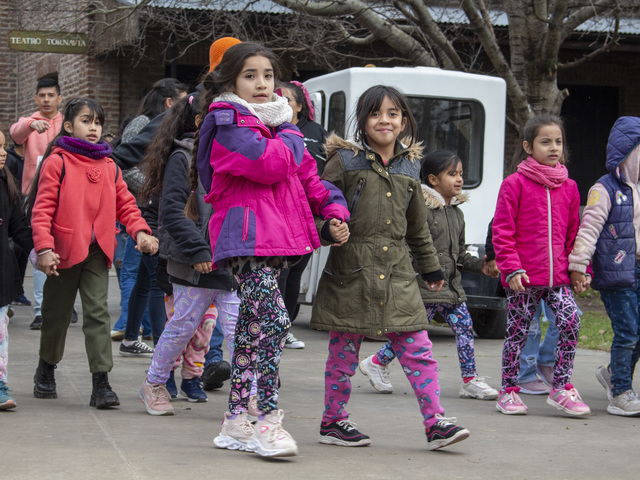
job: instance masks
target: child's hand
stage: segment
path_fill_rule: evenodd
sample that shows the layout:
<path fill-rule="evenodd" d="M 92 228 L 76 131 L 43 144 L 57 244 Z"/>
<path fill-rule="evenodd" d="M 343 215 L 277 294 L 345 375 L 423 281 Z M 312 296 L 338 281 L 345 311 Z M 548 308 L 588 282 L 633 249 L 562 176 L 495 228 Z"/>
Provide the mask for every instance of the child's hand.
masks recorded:
<path fill-rule="evenodd" d="M 159 243 L 157 238 L 146 233 L 141 231 L 136 234 L 136 242 L 137 244 L 135 248 L 142 253 L 148 253 L 154 256 L 157 252 L 159 247 Z"/>
<path fill-rule="evenodd" d="M 210 262 L 198 262 L 200 263 L 193 264 L 192 267 L 197 271 L 202 274 L 206 274 L 211 272 L 212 270 L 212 263 Z"/>
<path fill-rule="evenodd" d="M 348 239 L 350 235 L 348 224 L 338 219 L 331 219 L 329 229 L 332 238 L 339 242 L 331 245 L 333 246 L 340 246 L 345 243 Z"/>
<path fill-rule="evenodd" d="M 51 250 L 38 256 L 38 269 L 44 273 L 48 276 L 52 275 L 59 276 L 59 274 L 57 271 L 57 266 L 60 262 L 60 256 Z"/>
<path fill-rule="evenodd" d="M 34 120 L 29 126 L 30 128 L 34 130 L 38 133 L 41 134 L 47 131 L 51 126 L 47 121 L 43 120 Z"/>
<path fill-rule="evenodd" d="M 485 254 L 483 261 L 482 272 L 484 275 L 496 278 L 500 276 L 500 271 L 497 266 L 495 259 L 487 262 L 487 258 Z"/>
<path fill-rule="evenodd" d="M 444 279 L 443 279 L 436 282 L 425 282 L 429 289 L 430 290 L 436 289 L 436 290 L 438 293 L 444 284 Z"/>
<path fill-rule="evenodd" d="M 570 272 L 571 284 L 576 294 L 582 293 L 583 292 L 590 288 L 591 278 L 590 276 L 588 277 L 581 273 L 576 271 Z"/>
<path fill-rule="evenodd" d="M 523 283 L 523 279 L 527 283 L 529 283 L 529 279 L 526 273 L 519 273 L 510 278 L 508 283 L 511 290 L 518 291 L 524 291 L 525 289 Z"/>

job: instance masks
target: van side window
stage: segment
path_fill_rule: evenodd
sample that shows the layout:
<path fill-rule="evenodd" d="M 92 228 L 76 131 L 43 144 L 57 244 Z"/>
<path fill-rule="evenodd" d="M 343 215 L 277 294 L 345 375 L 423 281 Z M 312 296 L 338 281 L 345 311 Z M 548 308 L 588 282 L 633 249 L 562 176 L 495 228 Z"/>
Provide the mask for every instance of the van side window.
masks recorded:
<path fill-rule="evenodd" d="M 344 129 L 346 121 L 346 96 L 344 92 L 340 91 L 332 94 L 330 98 L 329 109 L 329 118 L 327 131 L 331 132 L 332 131 L 341 137 L 344 137 Z"/>
<path fill-rule="evenodd" d="M 482 165 L 485 116 L 484 108 L 480 102 L 472 100 L 465 100 L 410 96 L 409 100 L 410 106 L 418 124 L 420 140 L 424 142 L 426 152 L 444 149 L 456 152 L 463 162 L 464 182 L 465 189 L 473 188 L 479 186 L 482 180 Z"/>

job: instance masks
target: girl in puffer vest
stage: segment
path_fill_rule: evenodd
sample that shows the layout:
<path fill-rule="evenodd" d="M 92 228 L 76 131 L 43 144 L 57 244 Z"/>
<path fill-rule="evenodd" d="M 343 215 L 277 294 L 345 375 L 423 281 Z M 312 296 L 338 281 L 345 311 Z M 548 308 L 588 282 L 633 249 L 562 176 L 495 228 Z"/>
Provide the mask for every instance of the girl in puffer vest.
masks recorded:
<path fill-rule="evenodd" d="M 319 180 L 315 161 L 305 149 L 303 137 L 299 129 L 291 123 L 292 111 L 286 99 L 273 93 L 279 68 L 274 54 L 260 45 L 242 42 L 228 49 L 216 69 L 204 78 L 203 118 L 194 147 L 200 180 L 206 192 L 205 201 L 211 204 L 214 212 L 208 225 L 213 254 L 212 268 L 227 268 L 239 283 L 240 308 L 236 327 L 228 409 L 224 416 L 222 431 L 213 441 L 218 448 L 251 451 L 263 456 L 289 456 L 297 454 L 297 444 L 282 427 L 283 411 L 278 408 L 278 370 L 282 349 L 290 327 L 290 320 L 277 284 L 278 272 L 320 246 L 314 215 L 328 221 L 325 239 L 339 245 L 348 239 L 348 211 L 342 193 L 333 186 Z M 253 376 L 257 367 L 258 419 L 254 428 L 247 418 Z"/>
<path fill-rule="evenodd" d="M 559 339 L 555 354 L 554 380 L 546 403 L 572 416 L 590 415 L 590 409 L 582 400 L 577 390 L 570 382 L 580 329 L 579 311 L 570 284 L 568 255 L 572 250 L 580 222 L 579 213 L 580 199 L 576 182 L 570 179 L 564 163 L 567 156 L 564 127 L 560 118 L 553 116 L 537 116 L 525 125 L 520 149 L 515 158 L 519 162 L 516 172 L 503 181 L 499 194 L 493 225 L 493 239 L 497 263 L 508 298 L 507 328 L 502 357 L 502 387 L 496 409 L 505 414 L 527 414 L 527 407 L 519 397 L 518 377 L 521 353 L 527 339 L 528 330 L 540 300 L 544 300 L 556 316 Z"/>
<path fill-rule="evenodd" d="M 640 197 L 638 191 L 640 180 L 640 118 L 627 116 L 618 119 L 612 129 L 608 140 L 606 165 L 609 173 L 600 178 L 590 190 L 581 225 L 573 250 L 569 258 L 572 278 L 580 290 L 588 280 L 584 275 L 591 260 L 594 276 L 591 285 L 599 291 L 612 325 L 614 335 L 611 347 L 611 361 L 609 366 L 600 366 L 595 375 L 605 389 L 609 400 L 608 413 L 623 416 L 640 416 L 640 399 L 632 387 L 633 373 L 640 356 L 640 317 L 638 308 L 640 287 Z"/>

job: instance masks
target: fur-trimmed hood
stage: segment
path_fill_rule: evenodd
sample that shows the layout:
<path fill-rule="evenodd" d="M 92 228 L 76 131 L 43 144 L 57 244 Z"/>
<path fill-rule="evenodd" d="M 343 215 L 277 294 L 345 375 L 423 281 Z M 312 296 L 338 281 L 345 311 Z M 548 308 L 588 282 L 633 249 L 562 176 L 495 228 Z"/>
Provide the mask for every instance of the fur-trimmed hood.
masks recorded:
<path fill-rule="evenodd" d="M 433 209 L 439 209 L 444 207 L 446 202 L 445 201 L 441 194 L 431 187 L 425 184 L 421 184 L 422 189 L 424 198 L 428 208 Z M 451 201 L 451 205 L 460 205 L 468 201 L 468 194 L 464 193 L 461 193 L 455 197 Z"/>
<path fill-rule="evenodd" d="M 365 150 L 370 150 L 370 148 L 344 139 L 332 132 L 327 138 L 325 144 L 325 150 L 327 154 L 327 158 L 329 158 L 339 149 L 344 149 L 352 151 L 356 154 L 360 151 Z M 412 161 L 420 161 L 423 156 L 423 146 L 422 142 L 415 142 L 409 148 L 402 142 L 400 142 L 402 148 L 401 152 L 406 154 L 407 158 Z"/>

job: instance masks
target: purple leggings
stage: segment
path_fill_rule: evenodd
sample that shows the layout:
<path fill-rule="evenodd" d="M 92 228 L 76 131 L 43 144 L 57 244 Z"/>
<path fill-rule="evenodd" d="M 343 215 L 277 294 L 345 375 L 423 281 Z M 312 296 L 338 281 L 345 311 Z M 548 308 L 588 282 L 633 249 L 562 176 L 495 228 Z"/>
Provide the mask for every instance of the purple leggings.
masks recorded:
<path fill-rule="evenodd" d="M 438 378 L 437 361 L 433 359 L 431 342 L 425 329 L 417 332 L 387 333 L 390 343 L 417 397 L 425 428 L 429 430 L 437 421 L 435 414 L 444 414 L 444 410 L 439 401 L 440 389 Z M 346 408 L 351 392 L 351 379 L 358 366 L 360 346 L 364 335 L 330 331 L 329 351 L 325 374 L 325 408 L 322 422 L 327 423 L 347 419 L 349 415 Z"/>
<path fill-rule="evenodd" d="M 567 286 L 553 287 L 531 287 L 521 292 L 508 290 L 507 330 L 502 355 L 502 388 L 517 386 L 520 363 L 520 356 L 526 342 L 530 323 L 534 316 L 540 299 L 544 300 L 556 316 L 556 323 L 559 333 L 559 338 L 555 353 L 555 362 L 553 388 L 561 388 L 570 381 L 579 336 L 580 320 L 577 306 L 571 289 Z"/>

